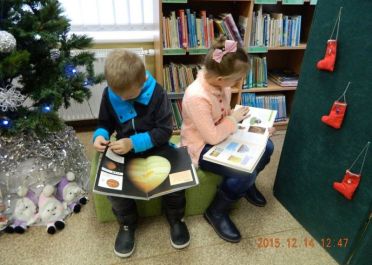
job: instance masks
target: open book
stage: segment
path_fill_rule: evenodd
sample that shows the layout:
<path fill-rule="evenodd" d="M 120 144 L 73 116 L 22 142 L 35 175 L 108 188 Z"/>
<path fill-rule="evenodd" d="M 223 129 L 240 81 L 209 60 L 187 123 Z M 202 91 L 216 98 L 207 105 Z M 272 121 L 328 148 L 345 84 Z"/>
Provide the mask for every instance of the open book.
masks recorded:
<path fill-rule="evenodd" d="M 221 143 L 211 148 L 203 157 L 204 160 L 223 165 L 232 168 L 250 173 L 252 173 L 263 154 L 264 153 L 269 136 L 268 128 L 273 126 L 277 111 L 267 109 L 250 107 L 249 116 L 242 123 L 238 124 L 238 130 Z M 238 108 L 242 106 L 238 105 L 235 107 Z"/>
<path fill-rule="evenodd" d="M 186 147 L 175 148 L 168 146 L 164 146 L 152 151 L 146 152 L 146 155 L 136 155 L 133 153 L 129 153 L 124 157 L 116 154 L 107 148 L 103 154 L 101 160 L 97 173 L 95 183 L 93 188 L 93 192 L 105 195 L 147 200 L 170 193 L 195 186 L 199 184 L 198 178 L 187 151 Z"/>

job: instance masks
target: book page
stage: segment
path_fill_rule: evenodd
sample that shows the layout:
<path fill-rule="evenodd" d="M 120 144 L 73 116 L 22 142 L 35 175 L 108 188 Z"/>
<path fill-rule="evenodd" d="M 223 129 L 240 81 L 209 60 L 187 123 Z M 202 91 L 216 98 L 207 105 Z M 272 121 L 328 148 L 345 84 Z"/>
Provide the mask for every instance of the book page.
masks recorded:
<path fill-rule="evenodd" d="M 192 163 L 186 147 L 174 148 L 168 145 L 164 145 L 155 149 L 150 150 L 146 153 L 138 154 L 131 152 L 126 155 L 124 164 L 124 157 L 117 155 L 107 148 L 103 156 L 97 173 L 93 191 L 99 194 L 145 200 L 183 189 L 198 185 L 198 179 L 193 170 Z"/>
<path fill-rule="evenodd" d="M 274 123 L 277 114 L 276 110 L 265 109 L 261 108 L 249 107 L 249 116 L 247 119 L 243 120 L 242 124 L 246 126 L 257 126 L 267 128 L 272 127 Z M 244 106 L 239 105 L 238 105 L 237 104 L 235 108 L 240 108 Z"/>
<path fill-rule="evenodd" d="M 238 124 L 238 130 L 224 141 L 210 149 L 204 156 L 203 159 L 212 162 L 251 173 L 254 169 L 262 155 L 266 147 L 269 136 L 269 132 L 268 128 L 272 127 L 277 113 L 278 111 L 259 108 L 250 107 L 249 117 L 240 124 Z M 237 105 L 237 108 L 241 108 L 241 105 Z"/>
<path fill-rule="evenodd" d="M 98 186 L 109 189 L 118 190 L 122 190 L 124 173 L 123 172 L 124 161 L 124 157 L 118 155 L 112 151 L 108 148 L 102 157 L 102 164 L 100 178 L 98 182 Z"/>
<path fill-rule="evenodd" d="M 237 140 L 231 137 L 228 141 L 224 141 L 224 142 L 210 149 L 204 156 L 209 161 L 215 162 L 233 167 L 245 171 L 251 172 L 254 168 L 262 154 L 266 145 L 260 145 L 242 140 Z"/>
<path fill-rule="evenodd" d="M 123 184 L 123 174 L 119 175 L 120 174 L 115 174 L 113 171 L 109 172 L 102 170 L 100 176 L 99 183 L 98 181 L 98 186 L 105 188 L 117 190 L 122 190 Z"/>
<path fill-rule="evenodd" d="M 108 158 L 118 163 L 124 164 L 124 157 L 119 155 L 115 153 L 110 149 L 107 149 L 106 154 L 105 154 L 107 158 Z"/>
<path fill-rule="evenodd" d="M 193 181 L 193 178 L 192 173 L 190 170 L 186 170 L 186 171 L 177 172 L 175 173 L 169 174 L 169 179 L 171 187 L 172 186 Z"/>

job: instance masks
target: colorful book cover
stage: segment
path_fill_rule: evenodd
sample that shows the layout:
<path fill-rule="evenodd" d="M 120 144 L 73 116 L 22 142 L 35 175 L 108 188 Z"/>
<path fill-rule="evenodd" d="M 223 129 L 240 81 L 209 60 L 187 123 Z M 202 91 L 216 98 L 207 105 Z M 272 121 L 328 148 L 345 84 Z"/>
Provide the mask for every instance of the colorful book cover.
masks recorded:
<path fill-rule="evenodd" d="M 104 195 L 137 199 L 147 200 L 170 193 L 192 187 L 199 184 L 198 178 L 187 151 L 186 147 L 174 148 L 168 145 L 164 145 L 140 154 L 130 152 L 123 156 L 117 155 L 108 148 L 103 152 L 93 188 L 93 192 Z"/>

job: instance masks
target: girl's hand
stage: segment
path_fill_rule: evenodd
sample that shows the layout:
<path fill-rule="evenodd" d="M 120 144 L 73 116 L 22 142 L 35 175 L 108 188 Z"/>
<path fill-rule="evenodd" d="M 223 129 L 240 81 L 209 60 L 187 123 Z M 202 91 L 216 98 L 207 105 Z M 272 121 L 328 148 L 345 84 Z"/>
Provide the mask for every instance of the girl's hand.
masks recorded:
<path fill-rule="evenodd" d="M 245 106 L 240 108 L 239 108 L 232 111 L 231 115 L 236 121 L 238 123 L 248 117 L 249 115 L 248 116 L 249 111 L 249 107 Z"/>
<path fill-rule="evenodd" d="M 132 142 L 130 138 L 124 138 L 117 141 L 111 142 L 109 145 L 110 149 L 114 152 L 118 154 L 123 155 L 129 152 L 133 147 Z"/>
<path fill-rule="evenodd" d="M 106 139 L 102 136 L 97 136 L 95 140 L 93 145 L 95 149 L 99 152 L 104 152 L 104 151 L 106 147 L 109 143 L 109 141 L 105 140 Z"/>
<path fill-rule="evenodd" d="M 270 127 L 269 129 L 268 127 L 269 137 L 270 137 L 274 135 L 276 130 L 275 127 Z"/>

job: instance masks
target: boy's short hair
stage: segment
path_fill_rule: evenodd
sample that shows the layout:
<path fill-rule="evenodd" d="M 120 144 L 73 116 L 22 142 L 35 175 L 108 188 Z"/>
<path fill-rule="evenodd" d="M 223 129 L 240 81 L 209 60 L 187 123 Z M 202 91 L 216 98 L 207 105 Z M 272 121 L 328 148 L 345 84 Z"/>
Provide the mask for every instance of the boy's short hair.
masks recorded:
<path fill-rule="evenodd" d="M 129 89 L 133 87 L 142 85 L 146 80 L 146 75 L 144 63 L 138 55 L 128 50 L 122 49 L 112 51 L 107 57 L 105 63 L 105 67 L 104 71 L 105 77 L 109 86 L 114 90 L 120 90 Z"/>

